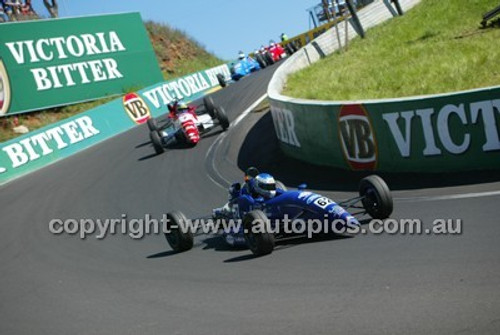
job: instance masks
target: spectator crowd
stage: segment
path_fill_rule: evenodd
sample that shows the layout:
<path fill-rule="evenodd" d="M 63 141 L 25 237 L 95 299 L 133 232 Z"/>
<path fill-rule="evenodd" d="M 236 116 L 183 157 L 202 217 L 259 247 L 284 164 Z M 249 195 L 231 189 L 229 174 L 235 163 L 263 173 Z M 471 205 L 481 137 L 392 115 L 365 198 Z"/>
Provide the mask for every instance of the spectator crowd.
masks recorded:
<path fill-rule="evenodd" d="M 0 23 L 4 22 L 15 21 L 22 21 L 27 20 L 38 19 L 39 16 L 34 9 L 32 5 L 32 0 L 0 0 Z M 57 0 L 42 0 L 49 13 L 51 17 L 57 17 L 58 15 L 57 6 Z"/>
<path fill-rule="evenodd" d="M 30 19 L 37 18 L 38 16 L 32 7 L 31 0 L 23 0 L 25 1 L 17 0 L 0 0 L 0 22 L 15 21 L 25 20 Z"/>

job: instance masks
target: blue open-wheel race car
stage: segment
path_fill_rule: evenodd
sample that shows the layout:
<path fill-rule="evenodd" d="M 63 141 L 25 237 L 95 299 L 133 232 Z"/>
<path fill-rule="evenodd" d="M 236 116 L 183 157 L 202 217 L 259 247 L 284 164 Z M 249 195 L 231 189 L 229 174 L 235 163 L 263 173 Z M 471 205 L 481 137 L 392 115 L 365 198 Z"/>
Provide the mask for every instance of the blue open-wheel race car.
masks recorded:
<path fill-rule="evenodd" d="M 293 221 L 296 228 L 297 222 L 305 224 L 311 222 L 325 223 L 326 230 L 321 230 L 321 234 L 348 234 L 352 231 L 359 232 L 360 220 L 367 215 L 374 219 L 384 219 L 389 217 L 393 209 L 393 201 L 389 188 L 382 178 L 376 175 L 372 175 L 362 179 L 359 184 L 359 196 L 339 202 L 334 201 L 327 197 L 306 190 L 306 185 L 299 186 L 297 190 L 289 190 L 279 181 L 273 179 L 269 174 L 259 174 L 255 167 L 246 171 L 249 178 L 243 185 L 236 183 L 231 186 L 229 202 L 220 208 L 214 209 L 211 219 L 224 222 L 222 234 L 228 244 L 235 246 L 248 246 L 252 253 L 258 256 L 269 254 L 274 250 L 276 240 L 293 236 L 304 236 L 305 229 L 287 230 L 284 225 Z M 167 232 L 165 232 L 166 239 L 173 250 L 180 252 L 192 249 L 195 232 L 190 222 L 183 213 L 176 211 L 167 214 L 168 222 Z M 254 193 L 253 188 L 258 188 L 269 191 L 272 196 L 266 198 Z M 263 180 L 267 178 L 269 183 L 264 182 L 259 187 L 259 177 Z M 349 212 L 345 209 L 354 210 L 357 212 Z"/>

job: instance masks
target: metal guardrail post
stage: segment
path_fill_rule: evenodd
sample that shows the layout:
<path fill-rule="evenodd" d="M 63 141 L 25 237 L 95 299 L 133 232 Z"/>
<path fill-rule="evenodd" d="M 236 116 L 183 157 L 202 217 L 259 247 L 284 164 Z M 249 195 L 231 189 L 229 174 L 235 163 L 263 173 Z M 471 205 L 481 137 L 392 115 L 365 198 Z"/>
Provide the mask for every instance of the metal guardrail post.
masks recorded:
<path fill-rule="evenodd" d="M 398 15 L 402 16 L 404 13 L 404 12 L 399 1 L 400 0 L 391 0 L 392 4 L 393 2 L 395 6 L 398 13 Z"/>
<path fill-rule="evenodd" d="M 346 0 L 346 4 L 351 15 L 353 25 L 357 27 L 359 29 L 356 29 L 359 35 L 363 38 L 365 37 L 365 33 L 362 25 L 357 14 L 357 12 L 355 8 L 352 3 L 352 0 Z"/>

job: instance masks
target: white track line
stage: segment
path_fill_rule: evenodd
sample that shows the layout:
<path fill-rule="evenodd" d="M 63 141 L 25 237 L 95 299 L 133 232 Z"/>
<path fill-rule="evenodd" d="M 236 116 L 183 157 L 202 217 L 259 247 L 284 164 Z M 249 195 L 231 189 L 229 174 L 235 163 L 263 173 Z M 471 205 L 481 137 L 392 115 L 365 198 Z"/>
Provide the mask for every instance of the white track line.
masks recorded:
<path fill-rule="evenodd" d="M 467 193 L 461 194 L 444 195 L 434 196 L 430 196 L 399 198 L 393 199 L 398 202 L 417 202 L 430 201 L 449 200 L 462 199 L 475 198 L 495 196 L 500 196 L 500 191 L 490 191 L 488 192 Z"/>
<path fill-rule="evenodd" d="M 215 164 L 215 152 L 220 145 L 222 144 L 224 139 L 226 138 L 228 133 L 224 132 L 225 133 L 220 134 L 217 138 L 212 144 L 209 148 L 205 156 L 205 160 L 207 160 L 213 150 L 214 152 L 214 156 L 211 163 L 213 169 L 216 174 L 229 185 L 232 183 L 225 178 L 224 178 L 217 168 Z M 229 131 L 231 131 L 235 127 L 264 100 L 267 98 L 267 94 L 265 94 L 259 98 L 248 108 L 244 111 L 230 124 Z M 207 173 L 208 178 L 218 186 L 227 191 L 227 187 L 221 184 L 215 180 Z"/>
<path fill-rule="evenodd" d="M 225 138 L 227 133 L 221 133 L 217 138 L 212 144 L 209 148 L 205 156 L 205 161 L 208 160 L 209 156 L 212 151 L 218 147 L 220 141 L 221 143 L 223 138 Z M 221 188 L 227 191 L 227 187 L 221 184 L 212 178 L 209 173 L 206 173 L 207 177 L 216 185 Z M 218 171 L 215 166 L 215 158 L 214 158 L 213 158 L 211 163 L 212 167 L 217 175 L 222 179 L 227 182 L 229 182 L 224 178 L 222 177 Z M 215 153 L 214 156 L 215 157 Z"/>
<path fill-rule="evenodd" d="M 267 98 L 267 93 L 266 93 L 258 99 L 246 110 L 231 123 L 231 126 L 234 127 L 241 121 L 264 100 Z"/>

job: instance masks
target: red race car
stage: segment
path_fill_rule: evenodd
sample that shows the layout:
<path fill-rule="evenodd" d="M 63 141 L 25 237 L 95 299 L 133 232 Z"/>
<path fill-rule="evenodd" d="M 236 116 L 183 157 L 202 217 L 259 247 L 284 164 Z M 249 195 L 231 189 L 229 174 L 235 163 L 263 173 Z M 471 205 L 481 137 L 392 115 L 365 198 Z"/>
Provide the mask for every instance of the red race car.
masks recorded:
<path fill-rule="evenodd" d="M 157 119 L 149 119 L 147 123 L 150 133 L 150 138 L 156 153 L 160 154 L 164 152 L 166 147 L 172 144 L 179 143 L 185 143 L 192 146 L 196 145 L 199 141 L 202 135 L 219 125 L 225 130 L 229 127 L 229 121 L 225 110 L 221 107 L 215 106 L 211 97 L 204 97 L 204 111 L 197 114 L 197 106 L 188 105 L 175 100 L 167 106 L 169 111 L 167 119 L 159 126 Z"/>
<path fill-rule="evenodd" d="M 278 43 L 276 43 L 271 41 L 270 45 L 268 48 L 269 53 L 271 54 L 274 61 L 275 62 L 287 56 L 287 54 L 284 48 Z"/>

